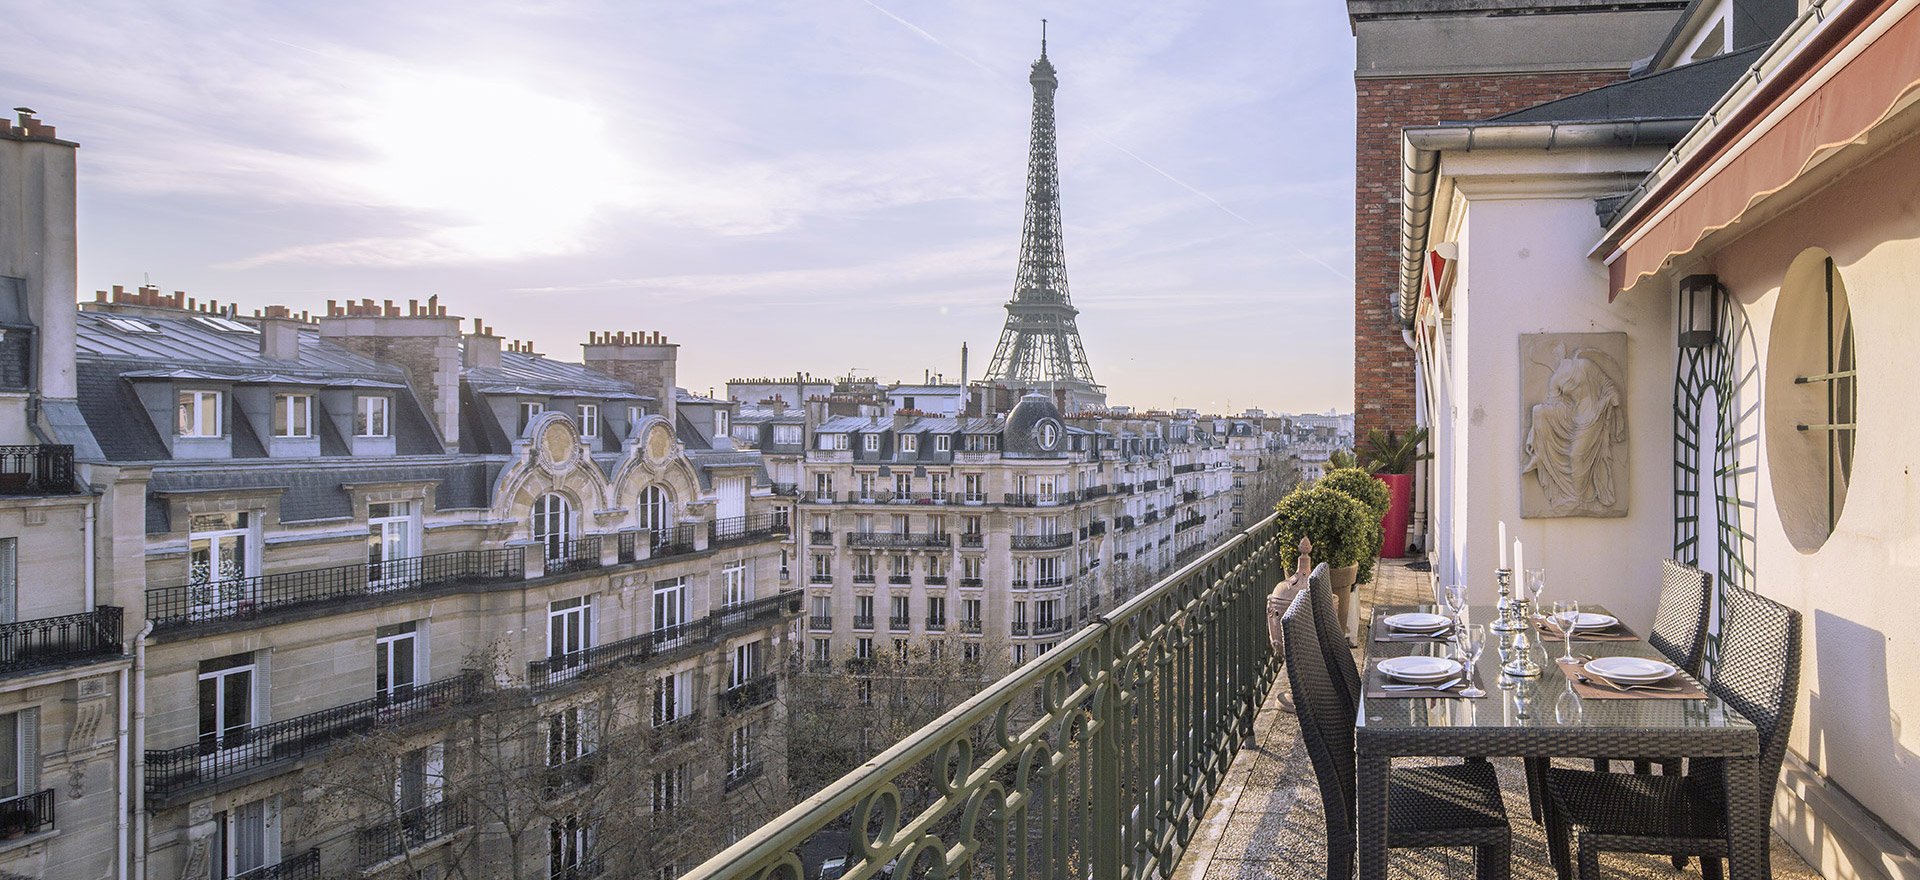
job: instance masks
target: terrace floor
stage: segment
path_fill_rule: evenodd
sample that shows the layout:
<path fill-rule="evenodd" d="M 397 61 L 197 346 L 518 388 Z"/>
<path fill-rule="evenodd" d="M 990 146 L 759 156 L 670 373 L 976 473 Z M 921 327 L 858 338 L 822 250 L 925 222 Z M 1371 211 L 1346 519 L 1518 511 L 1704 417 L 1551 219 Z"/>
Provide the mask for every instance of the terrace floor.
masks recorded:
<path fill-rule="evenodd" d="M 1172 880 L 1228 880 L 1232 878 L 1324 878 L 1324 817 L 1316 781 L 1290 705 L 1282 698 L 1288 691 L 1283 677 L 1257 716 L 1255 743 L 1241 751 Z M 1555 880 L 1541 828 L 1530 820 L 1525 787 L 1518 759 L 1495 759 L 1514 826 L 1512 873 L 1515 880 Z M 1394 849 L 1390 861 L 1390 876 L 1412 880 L 1474 877 L 1471 849 L 1466 848 Z M 1361 620 L 1366 620 L 1373 603 L 1406 604 L 1432 600 L 1427 573 L 1412 571 L 1398 562 L 1382 560 L 1374 585 L 1361 588 Z M 1676 872 L 1664 857 L 1602 854 L 1602 867 L 1608 878 L 1699 878 L 1697 861 L 1684 872 Z M 1773 836 L 1772 871 L 1777 880 L 1816 880 L 1819 876 L 1777 834 Z"/>

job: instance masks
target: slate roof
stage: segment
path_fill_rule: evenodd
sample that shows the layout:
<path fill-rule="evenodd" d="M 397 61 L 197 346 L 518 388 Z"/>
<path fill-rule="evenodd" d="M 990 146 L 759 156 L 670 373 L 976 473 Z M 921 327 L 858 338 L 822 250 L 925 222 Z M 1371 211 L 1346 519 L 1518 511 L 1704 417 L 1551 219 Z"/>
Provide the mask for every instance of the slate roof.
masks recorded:
<path fill-rule="evenodd" d="M 520 352 L 503 351 L 499 368 L 467 368 L 462 376 L 475 390 L 489 394 L 514 394 L 640 400 L 653 400 L 649 397 L 634 393 L 626 384 L 583 365 Z"/>
<path fill-rule="evenodd" d="M 504 464 L 499 461 L 471 460 L 382 465 L 365 461 L 344 477 L 337 465 L 318 463 L 305 466 L 279 463 L 271 467 L 224 467 L 218 462 L 156 470 L 149 485 L 146 525 L 148 533 L 165 533 L 171 530 L 166 497 L 171 494 L 244 489 L 281 489 L 281 521 L 292 522 L 352 517 L 354 511 L 345 484 L 419 480 L 437 481 L 435 499 L 439 510 L 489 507 L 491 486 Z"/>
<path fill-rule="evenodd" d="M 1766 49 L 1764 44 L 1697 62 L 1626 79 L 1577 94 L 1469 124 L 1535 124 L 1601 122 L 1666 119 L 1696 119 L 1704 115 Z"/>
<path fill-rule="evenodd" d="M 104 312 L 80 311 L 76 323 L 76 344 L 78 357 L 131 361 L 142 365 L 133 369 L 165 371 L 169 367 L 196 368 L 210 378 L 274 376 L 293 383 L 314 380 L 364 378 L 404 384 L 405 376 L 397 367 L 387 365 L 333 342 L 321 339 L 317 327 L 300 326 L 297 362 L 273 360 L 260 354 L 260 334 L 221 331 L 185 314 L 179 317 L 152 315 L 127 316 L 158 329 L 159 333 L 128 333 L 113 328 Z"/>

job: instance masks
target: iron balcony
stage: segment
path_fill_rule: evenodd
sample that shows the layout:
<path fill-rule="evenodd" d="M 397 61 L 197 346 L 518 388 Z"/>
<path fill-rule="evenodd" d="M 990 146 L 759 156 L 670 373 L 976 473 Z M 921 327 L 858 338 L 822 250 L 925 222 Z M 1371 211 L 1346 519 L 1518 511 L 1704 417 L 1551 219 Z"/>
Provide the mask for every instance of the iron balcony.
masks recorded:
<path fill-rule="evenodd" d="M 285 859 L 273 865 L 234 875 L 230 880 L 319 880 L 322 876 L 319 848 L 314 848 Z"/>
<path fill-rule="evenodd" d="M 948 582 L 948 577 L 945 575 L 928 575 L 923 578 L 924 584 L 931 586 L 945 586 Z"/>
<path fill-rule="evenodd" d="M 1061 632 L 1070 626 L 1071 618 L 1056 618 L 1051 620 L 1037 621 L 1034 625 L 1033 632 L 1037 635 L 1041 635 Z"/>
<path fill-rule="evenodd" d="M 0 833 L 10 837 L 36 834 L 54 830 L 56 814 L 56 800 L 53 789 L 46 789 L 0 802 Z"/>
<path fill-rule="evenodd" d="M 1011 535 L 1011 549 L 1016 551 L 1023 550 L 1040 550 L 1065 548 L 1071 546 L 1074 540 L 1074 535 L 1070 533 L 1062 533 L 1049 535 Z"/>
<path fill-rule="evenodd" d="M 857 630 L 870 631 L 874 629 L 874 617 L 870 615 L 855 615 L 853 619 L 853 629 Z"/>
<path fill-rule="evenodd" d="M 360 829 L 357 835 L 359 866 L 364 870 L 397 858 L 415 849 L 448 836 L 471 825 L 471 820 L 460 801 L 449 799 L 407 810 L 377 825 Z"/>
<path fill-rule="evenodd" d="M 966 578 L 962 577 L 959 585 L 963 588 L 978 589 L 983 587 L 984 583 L 983 578 Z"/>
<path fill-rule="evenodd" d="M 666 627 L 614 642 L 529 662 L 527 673 L 528 686 L 536 691 L 549 689 L 617 667 L 706 647 L 735 633 L 764 627 L 799 614 L 800 591 L 794 590 L 714 611 L 707 616 L 681 625 Z"/>
<path fill-rule="evenodd" d="M 1011 634 L 1015 636 L 1024 636 L 1028 635 L 1030 627 L 1027 621 L 1021 620 L 1011 622 L 1010 627 Z"/>
<path fill-rule="evenodd" d="M 773 701 L 777 692 L 777 680 L 773 674 L 763 674 L 722 692 L 719 699 L 720 710 L 723 715 L 731 715 L 758 707 Z"/>
<path fill-rule="evenodd" d="M 111 659 L 121 655 L 123 643 L 122 634 L 123 609 L 117 606 L 100 606 L 89 612 L 0 624 L 0 675 L 8 675 L 61 666 Z"/>
<path fill-rule="evenodd" d="M 932 534 L 847 532 L 847 544 L 851 547 L 897 548 L 945 548 L 952 546 L 952 536 L 946 533 Z"/>
<path fill-rule="evenodd" d="M 78 490 L 75 478 L 73 446 L 69 445 L 0 445 L 0 496 L 49 496 L 75 494 Z"/>
<path fill-rule="evenodd" d="M 979 548 L 984 546 L 984 534 L 962 534 L 960 540 L 962 548 Z"/>
<path fill-rule="evenodd" d="M 812 615 L 809 620 L 809 629 L 815 631 L 832 631 L 833 619 L 830 615 Z"/>
<path fill-rule="evenodd" d="M 809 536 L 810 544 L 816 546 L 831 546 L 833 543 L 833 535 L 832 531 L 815 530 L 811 530 Z"/>
<path fill-rule="evenodd" d="M 1004 496 L 1004 504 L 1009 506 L 1026 507 L 1048 506 L 1074 503 L 1077 495 L 1073 492 L 1059 492 L 1051 495 L 1024 493 L 1009 493 Z"/>
<path fill-rule="evenodd" d="M 982 622 L 978 619 L 962 619 L 960 622 L 961 631 L 965 633 L 974 634 L 979 634 L 982 630 Z"/>
<path fill-rule="evenodd" d="M 570 540 L 545 543 L 544 572 L 548 576 L 596 569 L 602 567 L 601 536 L 593 535 Z"/>
<path fill-rule="evenodd" d="M 787 537 L 790 531 L 786 522 L 769 512 L 750 516 L 716 519 L 709 524 L 709 547 L 731 546 L 770 539 Z"/>
<path fill-rule="evenodd" d="M 911 621 L 910 617 L 900 616 L 894 616 L 889 618 L 890 627 L 890 631 L 901 632 L 909 631 L 911 627 Z"/>
<path fill-rule="evenodd" d="M 385 561 L 212 581 L 198 581 L 146 591 L 147 615 L 158 632 L 220 621 L 253 619 L 278 610 L 357 597 L 424 591 L 457 584 L 479 584 L 521 580 L 525 577 L 524 547 L 474 550 L 392 559 Z"/>

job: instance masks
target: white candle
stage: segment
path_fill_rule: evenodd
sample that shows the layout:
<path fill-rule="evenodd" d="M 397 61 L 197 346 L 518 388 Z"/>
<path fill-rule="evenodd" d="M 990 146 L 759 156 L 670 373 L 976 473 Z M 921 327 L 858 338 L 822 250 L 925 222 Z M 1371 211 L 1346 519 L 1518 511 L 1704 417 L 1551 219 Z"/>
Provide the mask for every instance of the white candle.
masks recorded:
<path fill-rule="evenodd" d="M 1505 523 L 1502 519 L 1498 524 L 1499 569 L 1505 569 L 1509 567 L 1507 528 Z"/>
<path fill-rule="evenodd" d="M 1527 598 L 1525 574 L 1526 570 L 1524 566 L 1522 544 L 1520 540 L 1515 539 L 1512 544 L 1512 557 L 1516 598 L 1523 600 Z"/>

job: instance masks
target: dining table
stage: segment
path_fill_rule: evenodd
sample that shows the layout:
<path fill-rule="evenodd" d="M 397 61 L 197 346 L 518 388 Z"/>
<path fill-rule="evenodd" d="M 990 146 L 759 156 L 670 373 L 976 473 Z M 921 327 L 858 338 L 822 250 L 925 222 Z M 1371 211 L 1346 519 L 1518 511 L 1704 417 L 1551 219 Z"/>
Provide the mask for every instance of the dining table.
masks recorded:
<path fill-rule="evenodd" d="M 1484 697 L 1404 695 L 1405 691 L 1377 692 L 1378 660 L 1407 655 L 1455 656 L 1457 650 L 1445 640 L 1399 637 L 1376 640 L 1386 630 L 1382 617 L 1403 612 L 1447 613 L 1435 604 L 1376 607 L 1366 639 L 1363 694 L 1357 706 L 1356 737 L 1357 864 L 1360 880 L 1385 880 L 1388 865 L 1389 781 L 1394 758 L 1527 758 L 1530 775 L 1553 759 L 1718 758 L 1724 761 L 1728 870 L 1733 880 L 1768 880 L 1770 873 L 1768 830 L 1770 801 L 1758 778 L 1759 738 L 1756 727 L 1735 708 L 1703 690 L 1689 690 L 1689 699 L 1657 691 L 1594 695 L 1603 682 L 1578 680 L 1582 669 L 1556 660 L 1567 651 L 1558 635 L 1544 641 L 1537 626 L 1529 634 L 1539 675 L 1522 679 L 1504 675 L 1500 640 L 1512 636 L 1487 629 L 1487 645 L 1473 670 Z M 1589 657 L 1628 656 L 1666 660 L 1642 638 L 1582 641 L 1578 629 L 1570 652 Z M 1490 622 L 1495 619 L 1492 607 L 1468 607 L 1469 622 Z M 1582 611 L 1605 612 L 1604 608 L 1582 604 Z"/>

